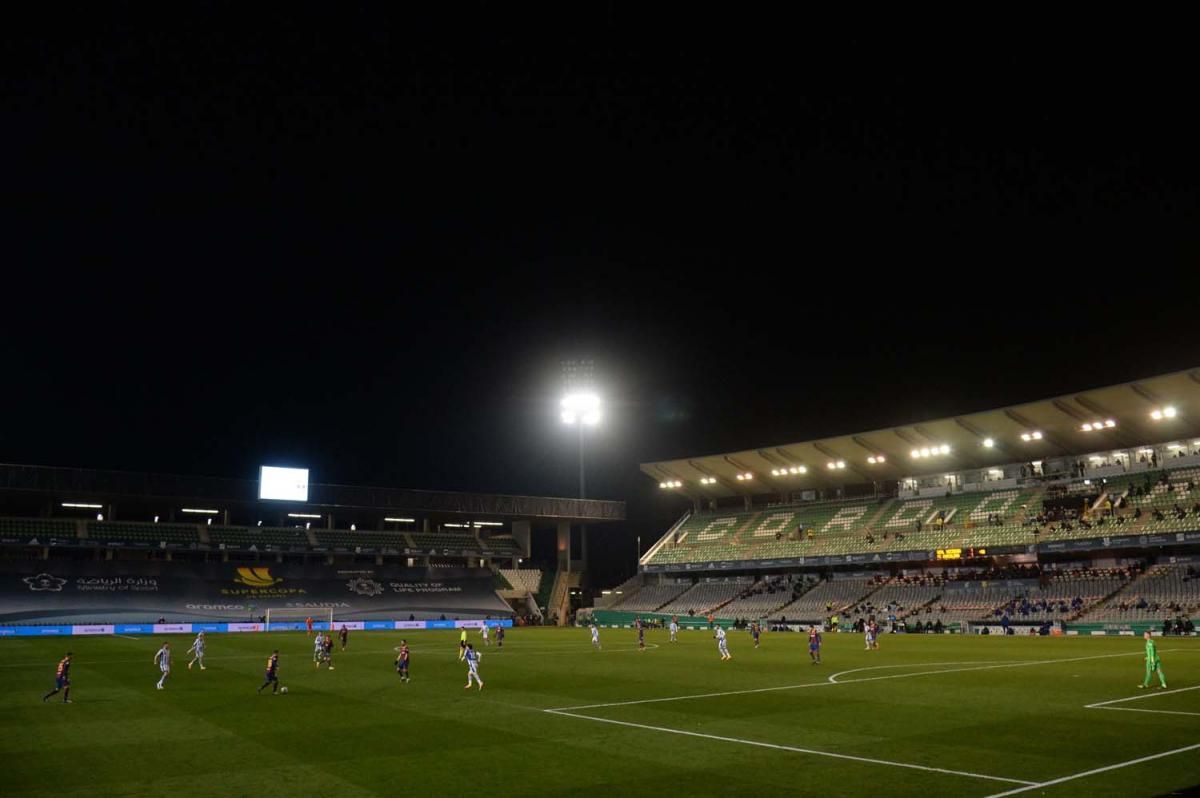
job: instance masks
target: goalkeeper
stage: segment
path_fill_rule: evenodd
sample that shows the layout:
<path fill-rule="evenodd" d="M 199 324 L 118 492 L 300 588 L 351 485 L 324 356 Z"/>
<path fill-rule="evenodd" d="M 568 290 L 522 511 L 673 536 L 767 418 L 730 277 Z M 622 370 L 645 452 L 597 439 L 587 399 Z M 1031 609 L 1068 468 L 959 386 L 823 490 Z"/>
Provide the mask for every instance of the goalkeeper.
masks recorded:
<path fill-rule="evenodd" d="M 1149 631 L 1145 631 L 1143 635 L 1145 642 L 1145 675 L 1144 682 L 1138 687 L 1143 688 L 1149 687 L 1151 681 L 1152 675 L 1157 674 L 1162 690 L 1167 687 L 1165 675 L 1162 669 L 1160 658 L 1158 656 L 1156 646 Z"/>

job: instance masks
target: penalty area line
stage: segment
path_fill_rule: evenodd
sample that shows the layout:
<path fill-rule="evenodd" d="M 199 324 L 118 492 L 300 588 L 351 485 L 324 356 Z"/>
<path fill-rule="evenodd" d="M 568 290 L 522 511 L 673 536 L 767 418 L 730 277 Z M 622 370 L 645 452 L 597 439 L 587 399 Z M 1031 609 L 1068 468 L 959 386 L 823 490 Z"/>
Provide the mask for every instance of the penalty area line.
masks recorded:
<path fill-rule="evenodd" d="M 1179 693 L 1200 689 L 1200 685 L 1163 691 L 1158 691 L 1148 692 L 1128 697 L 1106 701 L 1093 703 L 1084 707 L 1089 709 L 1104 708 L 1112 704 L 1123 703 Z"/>
<path fill-rule="evenodd" d="M 1159 753 L 1098 768 L 1043 782 L 987 796 L 987 798 L 1002 798 L 1027 792 L 1031 790 L 1039 789 L 1078 779 L 1159 759 L 1178 754 L 1200 749 L 1200 743 L 1195 744 Z"/>
<path fill-rule="evenodd" d="M 597 717 L 553 709 L 544 709 L 544 713 L 645 730 L 750 746 L 830 758 L 965 777 L 1025 785 L 1030 789 L 1038 786 L 1036 782 L 964 771 L 845 754 L 704 733 Z"/>

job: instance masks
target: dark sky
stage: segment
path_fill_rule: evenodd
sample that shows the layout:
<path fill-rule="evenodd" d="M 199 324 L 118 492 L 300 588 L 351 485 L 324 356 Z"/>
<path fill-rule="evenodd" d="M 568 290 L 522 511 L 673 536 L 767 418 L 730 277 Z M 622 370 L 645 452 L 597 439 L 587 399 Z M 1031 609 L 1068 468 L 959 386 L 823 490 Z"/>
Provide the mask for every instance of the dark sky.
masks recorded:
<path fill-rule="evenodd" d="M 657 534 L 677 512 L 636 469 L 638 462 L 830 435 L 984 408 L 1195 365 L 1200 174 L 1191 46 L 1132 34 L 963 37 L 868 35 L 787 20 L 649 20 L 639 11 L 602 6 L 576 17 L 518 18 L 489 5 L 439 21 L 333 6 L 228 17 L 202 5 L 143 13 L 74 13 L 4 33 L 17 66 L 3 77 L 6 201 L 0 461 L 247 477 L 263 461 L 310 465 L 317 481 L 571 496 L 576 486 L 575 441 L 556 420 L 560 358 L 595 358 L 610 416 L 588 447 L 591 495 L 630 501 L 631 525 L 613 537 Z"/>

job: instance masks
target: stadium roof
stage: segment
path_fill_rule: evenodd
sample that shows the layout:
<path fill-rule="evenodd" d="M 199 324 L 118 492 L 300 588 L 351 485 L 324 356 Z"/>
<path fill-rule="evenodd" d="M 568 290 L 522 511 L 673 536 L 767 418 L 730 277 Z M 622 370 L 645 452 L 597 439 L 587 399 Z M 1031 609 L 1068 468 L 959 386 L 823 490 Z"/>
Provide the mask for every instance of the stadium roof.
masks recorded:
<path fill-rule="evenodd" d="M 691 496 L 713 498 L 788 492 L 921 476 L 1120 449 L 1179 440 L 1200 440 L 1200 369 L 1196 368 L 1013 406 L 858 433 L 728 453 L 641 464 L 641 470 L 657 482 L 680 483 L 672 487 Z"/>
<path fill-rule="evenodd" d="M 218 502 L 225 506 L 270 506 L 276 509 L 312 508 L 323 511 L 372 510 L 450 517 L 571 521 L 592 523 L 625 520 L 625 503 L 621 501 L 488 494 L 310 483 L 308 502 L 261 501 L 258 497 L 258 480 L 219 478 L 20 465 L 0 464 L 0 496 L 7 492 L 59 498 L 109 500 L 121 499 L 180 503 L 190 501 Z"/>

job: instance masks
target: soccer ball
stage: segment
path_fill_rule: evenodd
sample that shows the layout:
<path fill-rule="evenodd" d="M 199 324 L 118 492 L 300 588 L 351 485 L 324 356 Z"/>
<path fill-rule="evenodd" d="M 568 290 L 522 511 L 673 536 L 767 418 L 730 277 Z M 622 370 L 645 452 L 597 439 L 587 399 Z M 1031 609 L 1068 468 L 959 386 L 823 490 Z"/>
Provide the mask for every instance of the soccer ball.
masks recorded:
<path fill-rule="evenodd" d="M 281 687 L 280 690 L 281 694 L 286 694 L 288 693 L 288 689 L 285 685 L 285 687 Z"/>

